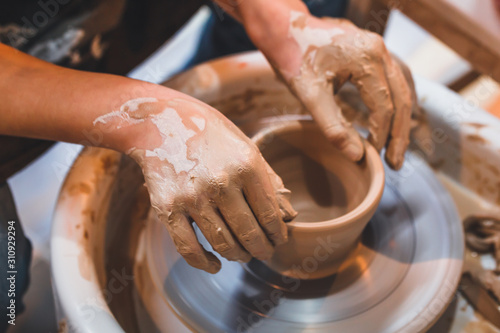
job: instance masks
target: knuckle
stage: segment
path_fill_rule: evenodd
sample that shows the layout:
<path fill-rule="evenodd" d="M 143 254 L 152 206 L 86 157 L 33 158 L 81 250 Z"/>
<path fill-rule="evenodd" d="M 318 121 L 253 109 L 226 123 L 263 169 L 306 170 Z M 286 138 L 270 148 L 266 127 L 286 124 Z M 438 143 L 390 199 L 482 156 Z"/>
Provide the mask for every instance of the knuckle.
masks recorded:
<path fill-rule="evenodd" d="M 219 189 L 227 189 L 229 186 L 229 177 L 226 175 L 218 175 L 214 178 L 215 184 L 215 186 Z"/>
<path fill-rule="evenodd" d="M 254 171 L 256 162 L 259 162 L 260 152 L 256 147 L 251 149 L 244 153 L 243 157 L 239 162 L 238 170 L 238 175 L 246 175 L 250 174 Z"/>
<path fill-rule="evenodd" d="M 242 168 L 246 170 L 250 170 L 254 168 L 253 167 L 254 164 L 258 159 L 260 153 L 258 152 L 253 152 L 253 151 L 245 155 L 244 159 L 242 160 L 240 164 L 240 168 Z"/>
<path fill-rule="evenodd" d="M 159 220 L 165 224 L 168 227 L 174 224 L 176 215 L 173 210 L 171 206 L 167 206 L 161 205 L 159 206 L 153 206 L 155 210 Z"/>
<path fill-rule="evenodd" d="M 250 229 L 252 230 L 245 231 L 240 234 L 240 238 L 243 243 L 246 244 L 254 244 L 256 241 L 260 236 L 259 232 L 255 229 Z"/>
<path fill-rule="evenodd" d="M 175 202 L 172 196 L 168 198 L 169 199 L 159 198 L 155 196 L 150 196 L 150 200 L 151 206 L 157 210 L 159 212 L 169 212 L 173 211 L 173 207 L 175 206 Z"/>
<path fill-rule="evenodd" d="M 378 58 L 382 56 L 386 51 L 385 44 L 382 37 L 379 35 L 375 33 L 371 32 L 367 31 L 369 32 L 366 32 L 366 45 L 365 43 L 366 51 L 373 57 Z"/>
<path fill-rule="evenodd" d="M 210 232 L 212 227 L 214 223 L 213 223 L 211 214 L 207 213 L 202 205 L 198 205 L 198 206 L 194 208 L 198 211 L 196 215 L 196 219 L 198 227 L 203 231 Z"/>
<path fill-rule="evenodd" d="M 198 201 L 199 196 L 197 195 L 196 191 L 186 191 L 186 193 L 179 198 L 182 200 L 183 206 L 192 207 L 194 207 L 198 205 Z"/>
<path fill-rule="evenodd" d="M 279 216 L 276 211 L 272 210 L 274 211 L 267 211 L 262 214 L 259 219 L 259 220 L 262 225 L 267 227 L 272 226 L 279 221 Z"/>
<path fill-rule="evenodd" d="M 260 155 L 260 151 L 258 147 L 252 142 L 246 146 L 246 147 L 241 150 L 241 153 L 243 157 L 243 161 L 247 161 L 245 162 L 250 163 L 254 160 Z"/>
<path fill-rule="evenodd" d="M 223 193 L 228 189 L 229 185 L 229 178 L 227 175 L 223 174 L 218 174 L 220 175 L 214 175 L 210 181 L 209 182 L 209 190 L 218 194 Z"/>
<path fill-rule="evenodd" d="M 178 194 L 172 199 L 172 203 L 170 205 L 171 209 L 176 209 L 180 211 L 184 211 L 184 207 L 191 207 L 195 205 L 196 203 L 197 195 L 193 192 L 189 190 L 185 190 L 182 194 Z"/>
<path fill-rule="evenodd" d="M 223 256 L 235 250 L 235 245 L 224 242 L 223 243 L 219 243 L 212 246 L 215 251 Z"/>
<path fill-rule="evenodd" d="M 166 225 L 170 230 L 176 225 L 176 221 L 175 214 L 174 214 L 171 212 L 162 212 L 160 217 L 161 219 Z"/>
<path fill-rule="evenodd" d="M 336 145 L 341 145 L 348 141 L 349 137 L 349 135 L 346 129 L 340 124 L 334 124 L 325 128 L 324 132 L 329 141 Z"/>

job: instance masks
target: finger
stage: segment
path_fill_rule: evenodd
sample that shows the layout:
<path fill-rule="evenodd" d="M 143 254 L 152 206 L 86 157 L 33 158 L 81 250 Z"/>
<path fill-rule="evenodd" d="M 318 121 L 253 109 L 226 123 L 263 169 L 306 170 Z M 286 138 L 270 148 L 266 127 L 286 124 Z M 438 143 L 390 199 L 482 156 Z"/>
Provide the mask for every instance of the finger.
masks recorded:
<path fill-rule="evenodd" d="M 296 217 L 298 213 L 295 210 L 292 206 L 290 200 L 291 195 L 291 191 L 286 188 L 285 187 L 281 178 L 274 171 L 266 161 L 266 169 L 269 176 L 270 181 L 273 187 L 276 194 L 276 198 L 279 206 L 282 218 L 285 221 L 289 221 Z"/>
<path fill-rule="evenodd" d="M 412 100 L 412 96 L 410 88 L 403 74 L 388 53 L 384 59 L 385 68 L 386 74 L 391 91 L 395 113 L 390 134 L 390 138 L 385 157 L 388 164 L 394 169 L 400 169 L 404 161 L 404 155 L 409 143 L 410 128 L 411 124 Z"/>
<path fill-rule="evenodd" d="M 399 68 L 408 86 L 411 96 L 411 115 L 412 119 L 410 122 L 410 131 L 414 128 L 415 124 L 415 120 L 417 120 L 423 117 L 422 110 L 419 108 L 417 95 L 416 93 L 415 84 L 410 70 L 406 64 L 403 61 L 393 54 L 390 55 L 395 66 Z"/>
<path fill-rule="evenodd" d="M 253 171 L 246 173 L 244 177 L 243 189 L 246 200 L 251 208 L 258 222 L 274 245 L 280 245 L 286 243 L 288 239 L 288 233 L 287 228 L 282 219 L 280 210 L 276 198 L 276 194 L 270 180 L 264 164 L 253 169 Z"/>
<path fill-rule="evenodd" d="M 187 217 L 181 213 L 171 212 L 159 217 L 164 223 L 179 253 L 186 261 L 190 265 L 194 267 L 208 272 L 213 274 L 218 272 L 220 270 L 221 264 L 215 255 L 205 250 L 198 241 L 193 228 Z"/>
<path fill-rule="evenodd" d="M 412 103 L 412 109 L 418 106 L 414 80 L 413 79 L 412 74 L 409 68 L 400 58 L 395 55 L 391 53 L 390 56 L 392 58 L 392 62 L 398 67 L 402 74 L 410 90 L 411 97 Z"/>
<path fill-rule="evenodd" d="M 251 260 L 251 255 L 245 250 L 244 250 L 233 236 L 225 223 L 216 208 L 207 202 L 201 205 L 198 209 L 192 209 L 190 212 L 191 217 L 193 218 L 205 237 L 211 245 L 213 249 L 226 259 L 234 261 L 242 261 L 247 262 Z"/>
<path fill-rule="evenodd" d="M 379 151 L 385 146 L 391 126 L 392 117 L 394 113 L 394 108 L 389 87 L 386 78 L 386 74 L 383 66 L 373 65 L 367 68 L 363 67 L 363 71 L 355 72 L 351 80 L 359 90 L 361 98 L 370 111 L 369 122 L 369 130 L 370 134 L 369 139 L 370 143 Z"/>
<path fill-rule="evenodd" d="M 270 258 L 274 250 L 273 247 L 257 222 L 240 189 L 236 188 L 227 188 L 221 190 L 220 195 L 215 199 L 219 210 L 222 214 L 226 222 L 243 247 L 254 257 L 260 260 L 266 260 Z"/>
<path fill-rule="evenodd" d="M 328 80 L 321 80 L 306 72 L 299 77 L 292 80 L 291 85 L 297 96 L 309 111 L 320 128 L 325 135 L 334 146 L 340 150 L 353 161 L 358 161 L 364 156 L 364 147 L 358 133 L 352 126 L 343 116 L 340 107 L 336 104 L 333 94 L 333 84 Z"/>

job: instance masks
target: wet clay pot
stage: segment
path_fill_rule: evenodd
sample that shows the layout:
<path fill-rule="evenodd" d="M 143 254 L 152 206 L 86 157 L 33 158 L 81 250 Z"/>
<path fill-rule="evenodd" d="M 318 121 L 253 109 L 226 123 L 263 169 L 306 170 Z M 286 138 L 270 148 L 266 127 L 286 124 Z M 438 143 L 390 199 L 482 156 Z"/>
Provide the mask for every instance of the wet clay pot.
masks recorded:
<path fill-rule="evenodd" d="M 253 140 L 257 145 L 266 160 L 282 179 L 286 187 L 292 192 L 291 201 L 294 208 L 298 211 L 298 215 L 293 221 L 288 223 L 289 242 L 276 248 L 275 254 L 266 264 L 275 271 L 294 278 L 305 279 L 314 279 L 321 278 L 337 273 L 341 267 L 349 266 L 349 255 L 355 249 L 363 230 L 373 215 L 381 199 L 384 187 L 384 171 L 382 162 L 378 153 L 371 145 L 365 142 L 366 155 L 359 163 L 352 162 L 330 143 L 312 120 L 295 120 L 291 121 L 281 121 L 266 127 L 253 136 Z"/>

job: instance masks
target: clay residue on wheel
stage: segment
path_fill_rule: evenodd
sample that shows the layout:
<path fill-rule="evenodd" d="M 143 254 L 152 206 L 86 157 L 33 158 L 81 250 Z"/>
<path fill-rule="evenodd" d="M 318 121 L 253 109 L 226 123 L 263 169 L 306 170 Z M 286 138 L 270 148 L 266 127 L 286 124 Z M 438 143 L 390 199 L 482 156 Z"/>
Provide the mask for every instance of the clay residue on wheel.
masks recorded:
<path fill-rule="evenodd" d="M 101 285 L 107 304 L 117 320 L 126 332 L 139 332 L 139 327 L 136 310 L 134 306 L 134 291 L 136 280 L 134 273 L 134 258 L 137 251 L 138 237 L 145 225 L 150 207 L 149 196 L 146 189 L 140 168 L 132 159 L 124 156 L 121 161 L 113 189 L 108 193 L 110 204 L 105 222 L 106 226 L 104 245 L 105 250 L 103 254 L 104 258 L 103 266 L 105 279 Z"/>
<path fill-rule="evenodd" d="M 96 279 L 101 283 L 105 280 L 102 271 L 102 256 L 100 255 L 103 250 L 102 246 L 104 238 L 106 225 L 104 219 L 106 204 L 110 198 L 109 188 L 114 181 L 114 177 L 118 169 L 120 154 L 113 151 L 94 148 L 87 148 L 82 153 L 75 163 L 84 163 L 83 168 L 90 171 L 92 175 L 89 181 L 82 182 L 78 177 L 68 179 L 61 194 L 60 200 L 65 200 L 71 196 L 79 195 L 91 198 L 82 209 L 81 213 L 83 223 L 74 225 L 68 223 L 68 235 L 76 234 L 78 240 L 81 245 L 81 250 L 77 259 L 80 273 L 83 278 L 90 281 L 94 279 L 93 270 L 97 273 Z"/>
<path fill-rule="evenodd" d="M 471 216 L 464 220 L 465 237 L 467 246 L 477 254 L 491 253 L 496 260 L 496 266 L 493 270 L 485 269 L 477 257 L 475 260 L 470 254 L 467 258 L 464 265 L 464 275 L 468 275 L 472 283 L 476 284 L 481 288 L 486 291 L 493 302 L 497 302 L 500 308 L 500 219 L 492 216 Z M 477 309 L 478 303 L 485 302 L 480 298 L 474 299 L 467 298 Z M 464 290 L 466 296 L 467 296 L 467 290 Z"/>
<path fill-rule="evenodd" d="M 466 234 L 466 244 L 474 251 L 481 253 L 485 253 L 490 252 L 496 260 L 496 266 L 494 270 L 497 274 L 500 274 L 500 218 L 491 216 L 469 216 L 464 222 L 464 226 Z M 497 294 L 500 301 L 500 286 Z"/>
<path fill-rule="evenodd" d="M 475 134 L 470 134 L 466 135 L 465 139 L 471 141 L 475 143 L 484 144 L 489 144 L 489 141 L 487 140 L 483 137 L 479 135 Z"/>

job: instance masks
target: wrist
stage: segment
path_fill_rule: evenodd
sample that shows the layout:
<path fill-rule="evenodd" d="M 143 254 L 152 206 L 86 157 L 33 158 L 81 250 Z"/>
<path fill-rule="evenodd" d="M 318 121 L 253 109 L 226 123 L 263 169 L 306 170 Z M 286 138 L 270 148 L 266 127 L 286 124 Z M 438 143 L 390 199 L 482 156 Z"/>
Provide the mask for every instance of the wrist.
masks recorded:
<path fill-rule="evenodd" d="M 153 85 L 152 90 L 144 94 L 134 94 L 117 107 L 93 120 L 94 128 L 102 134 L 107 147 L 128 154 L 137 149 L 141 150 L 152 151 L 161 146 L 165 140 L 173 137 L 182 138 L 189 137 L 193 131 L 197 131 L 206 124 L 206 119 L 211 118 L 211 113 L 217 111 L 190 97 L 179 92 L 165 87 Z"/>
<path fill-rule="evenodd" d="M 301 0 L 278 0 L 270 2 L 263 0 L 255 0 L 251 1 L 244 1 L 238 6 L 239 15 L 246 30 L 250 38 L 257 47 L 264 53 L 268 53 L 273 49 L 279 49 L 279 46 L 285 43 L 288 38 L 288 33 L 290 22 L 290 16 L 293 11 L 310 15 L 307 7 Z"/>
<path fill-rule="evenodd" d="M 241 13 L 243 23 L 250 38 L 256 46 L 265 56 L 277 73 L 286 81 L 291 77 L 296 76 L 302 63 L 302 59 L 299 46 L 290 34 L 291 24 L 293 16 L 301 13 L 307 18 L 314 18 L 309 12 L 305 4 L 301 1 L 293 1 L 281 0 L 273 2 L 266 6 L 258 3 L 263 0 L 256 0 L 257 4 L 253 4 L 247 8 L 241 8 L 242 14 Z"/>
<path fill-rule="evenodd" d="M 146 149 L 157 144 L 160 139 L 156 128 L 152 122 L 147 120 L 153 115 L 162 112 L 161 105 L 158 101 L 167 101 L 179 97 L 180 93 L 165 87 L 141 81 L 133 81 L 132 84 L 125 85 L 115 92 L 114 102 L 110 103 L 111 106 L 92 120 L 90 134 L 94 141 L 89 140 L 91 145 L 104 147 L 116 150 L 127 154 L 135 148 Z"/>

